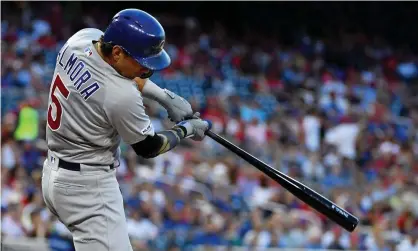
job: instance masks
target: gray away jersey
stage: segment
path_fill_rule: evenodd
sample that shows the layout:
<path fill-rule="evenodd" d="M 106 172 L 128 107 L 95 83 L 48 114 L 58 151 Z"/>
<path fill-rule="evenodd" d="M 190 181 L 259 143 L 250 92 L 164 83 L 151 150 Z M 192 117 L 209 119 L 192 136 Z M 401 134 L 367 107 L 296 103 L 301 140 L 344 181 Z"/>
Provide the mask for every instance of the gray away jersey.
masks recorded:
<path fill-rule="evenodd" d="M 88 28 L 79 31 L 70 38 L 58 54 L 55 70 L 50 90 L 46 136 L 48 147 L 51 151 L 55 152 L 58 157 L 66 161 L 85 164 L 99 164 L 106 165 L 114 163 L 117 159 L 121 137 L 127 145 L 139 142 L 149 135 L 154 135 L 154 129 L 149 118 L 146 114 L 141 94 L 137 89 L 134 81 L 121 76 L 108 64 L 101 58 L 93 44 L 92 40 L 98 40 L 103 34 L 101 30 Z"/>

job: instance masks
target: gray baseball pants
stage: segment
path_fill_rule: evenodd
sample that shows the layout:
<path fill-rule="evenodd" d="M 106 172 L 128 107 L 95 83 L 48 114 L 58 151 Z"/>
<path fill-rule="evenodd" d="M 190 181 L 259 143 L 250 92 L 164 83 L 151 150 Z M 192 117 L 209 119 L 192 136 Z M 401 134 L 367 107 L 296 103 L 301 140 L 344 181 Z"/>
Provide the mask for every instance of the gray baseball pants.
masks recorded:
<path fill-rule="evenodd" d="M 116 177 L 116 170 L 112 169 L 108 166 L 97 166 L 81 165 L 81 171 L 73 171 L 64 169 L 59 167 L 59 159 L 50 151 L 48 151 L 48 158 L 43 164 L 42 187 L 44 200 L 47 206 L 71 232 L 73 236 L 73 241 L 77 251 L 132 251 L 132 247 L 128 236 L 127 227 L 123 204 L 123 200 Z"/>

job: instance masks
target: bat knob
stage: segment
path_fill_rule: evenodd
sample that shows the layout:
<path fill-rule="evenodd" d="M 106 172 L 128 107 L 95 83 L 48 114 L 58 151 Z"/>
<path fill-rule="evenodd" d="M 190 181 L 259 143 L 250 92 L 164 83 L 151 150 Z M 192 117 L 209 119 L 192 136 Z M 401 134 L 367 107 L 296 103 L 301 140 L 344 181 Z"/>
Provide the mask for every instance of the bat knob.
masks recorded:
<path fill-rule="evenodd" d="M 212 126 L 212 122 L 209 120 L 204 120 L 208 123 L 208 127 L 207 131 L 211 130 Z"/>

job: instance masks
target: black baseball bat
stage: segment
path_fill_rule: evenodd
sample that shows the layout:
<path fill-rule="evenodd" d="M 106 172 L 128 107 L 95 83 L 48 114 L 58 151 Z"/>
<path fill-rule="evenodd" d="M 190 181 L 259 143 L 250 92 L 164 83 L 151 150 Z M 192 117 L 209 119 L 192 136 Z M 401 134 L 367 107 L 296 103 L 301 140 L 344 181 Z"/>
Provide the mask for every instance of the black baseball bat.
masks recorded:
<path fill-rule="evenodd" d="M 358 218 L 336 205 L 336 204 L 310 188 L 268 165 L 219 135 L 209 130 L 205 134 L 228 149 L 236 154 L 261 171 L 280 184 L 284 188 L 301 200 L 345 229 L 350 232 L 354 231 L 359 222 Z"/>

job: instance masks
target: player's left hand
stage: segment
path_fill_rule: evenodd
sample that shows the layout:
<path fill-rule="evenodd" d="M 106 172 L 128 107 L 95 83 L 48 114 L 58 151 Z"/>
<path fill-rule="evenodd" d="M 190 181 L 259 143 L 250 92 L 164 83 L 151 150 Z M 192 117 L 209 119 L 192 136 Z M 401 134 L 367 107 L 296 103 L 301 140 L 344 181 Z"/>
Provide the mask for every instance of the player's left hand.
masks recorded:
<path fill-rule="evenodd" d="M 162 100 L 157 100 L 167 111 L 169 119 L 172 121 L 177 123 L 189 117 L 193 117 L 193 111 L 191 106 L 189 102 L 180 96 L 166 89 L 164 89 L 165 95 L 166 93 L 165 98 L 161 99 Z"/>
<path fill-rule="evenodd" d="M 146 97 L 156 101 L 166 109 L 169 117 L 171 121 L 177 123 L 193 116 L 193 111 L 190 103 L 183 98 L 176 94 L 166 89 L 162 89 L 150 80 L 148 78 L 147 80 L 136 78 L 134 80 L 142 94 Z"/>

